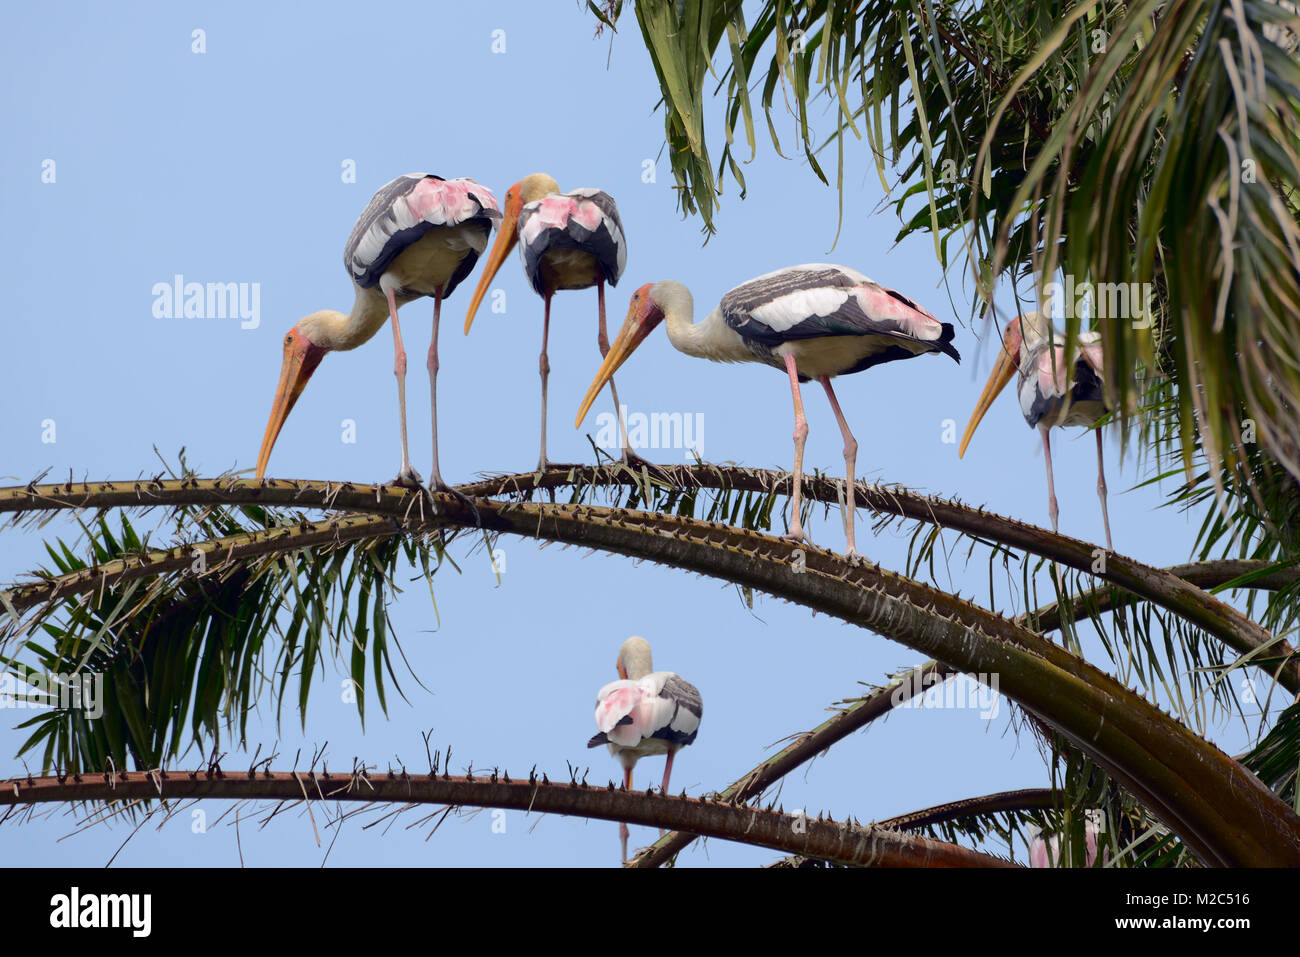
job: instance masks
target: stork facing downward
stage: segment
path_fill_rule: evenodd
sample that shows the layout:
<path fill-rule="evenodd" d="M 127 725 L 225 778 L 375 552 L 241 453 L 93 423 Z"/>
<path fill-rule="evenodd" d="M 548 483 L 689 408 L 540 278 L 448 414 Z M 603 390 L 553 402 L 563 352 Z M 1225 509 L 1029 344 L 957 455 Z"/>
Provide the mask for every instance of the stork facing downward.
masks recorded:
<path fill-rule="evenodd" d="M 1054 332 L 1047 317 L 1038 311 L 1012 319 L 1005 328 L 1002 348 L 986 386 L 977 403 L 958 450 L 961 458 L 974 432 L 993 401 L 1018 372 L 1020 405 L 1027 423 L 1041 432 L 1047 477 L 1050 516 L 1054 533 L 1058 531 L 1058 505 L 1054 490 L 1049 429 L 1060 426 L 1092 426 L 1108 411 L 1101 379 L 1104 367 L 1099 332 L 1079 332 L 1075 354 L 1066 359 L 1064 337 Z M 1096 429 L 1098 472 L 1097 492 L 1100 500 L 1108 551 L 1113 549 L 1108 517 L 1102 434 Z"/>
<path fill-rule="evenodd" d="M 398 319 L 398 307 L 423 296 L 434 297 L 433 331 L 427 364 L 430 377 L 433 420 L 433 467 L 431 484 L 434 489 L 449 490 L 441 475 L 438 456 L 436 383 L 438 365 L 437 346 L 441 303 L 471 271 L 501 215 L 492 192 L 466 178 L 447 180 L 431 174 L 413 173 L 396 178 L 377 191 L 355 225 L 345 247 L 344 264 L 354 285 L 355 297 L 350 314 L 325 309 L 302 318 L 285 336 L 282 372 L 258 460 L 256 477 L 263 478 L 277 435 L 313 373 L 328 350 L 352 350 L 372 338 L 388 318 L 391 322 L 395 349 L 395 373 L 398 391 L 402 460 L 396 483 L 418 487 L 423 482 L 410 463 L 407 438 L 405 392 L 406 356 Z"/>
<path fill-rule="evenodd" d="M 694 301 L 686 286 L 671 280 L 643 286 L 633 295 L 626 321 L 580 407 L 575 425 L 579 426 L 603 384 L 662 320 L 672 345 L 683 353 L 722 362 L 757 361 L 787 372 L 795 411 L 792 513 L 787 539 L 805 540 L 800 516 L 803 454 L 808 430 L 798 383 L 815 378 L 824 388 L 843 435 L 846 478 L 845 521 L 847 544 L 846 557 L 855 561 L 855 467 L 857 447 L 829 380 L 836 376 L 858 372 L 886 362 L 939 351 L 961 361 L 953 345 L 954 326 L 941 322 L 910 299 L 847 267 L 827 264 L 805 264 L 772 272 L 740 285 L 724 295 L 719 306 L 699 323 L 693 323 Z"/>
<path fill-rule="evenodd" d="M 667 793 L 675 752 L 695 740 L 702 715 L 702 702 L 699 690 L 673 672 L 653 671 L 650 645 L 644 638 L 632 636 L 621 645 L 616 665 L 620 680 L 605 685 L 598 693 L 595 718 L 599 732 L 588 741 L 588 748 L 606 744 L 624 768 L 623 788 L 631 790 L 632 768 L 640 758 L 666 753 L 662 792 Z M 620 836 L 623 860 L 627 860 L 628 826 L 620 822 Z"/>
<path fill-rule="evenodd" d="M 616 287 L 626 265 L 626 244 L 615 200 L 602 190 L 584 187 L 562 194 L 556 181 L 545 173 L 535 173 L 512 185 L 505 195 L 505 219 L 471 300 L 464 327 L 466 335 L 487 288 L 515 244 L 519 244 L 525 275 L 544 302 L 544 324 L 539 366 L 541 381 L 541 448 L 538 470 L 546 470 L 547 386 L 550 368 L 547 348 L 552 297 L 558 290 L 596 288 L 598 297 L 598 345 L 603 357 L 608 351 L 604 295 L 606 282 Z M 629 460 L 628 440 L 617 392 L 611 379 L 610 386 L 620 427 L 624 462 Z"/>

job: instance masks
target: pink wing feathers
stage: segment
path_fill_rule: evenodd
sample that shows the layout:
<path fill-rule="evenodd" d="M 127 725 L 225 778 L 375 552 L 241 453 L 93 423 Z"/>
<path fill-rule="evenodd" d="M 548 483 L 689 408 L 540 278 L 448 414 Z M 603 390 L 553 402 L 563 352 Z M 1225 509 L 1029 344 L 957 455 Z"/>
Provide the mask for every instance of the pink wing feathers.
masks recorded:
<path fill-rule="evenodd" d="M 659 697 L 654 677 L 648 676 L 639 680 L 622 680 L 611 683 L 602 688 L 599 694 L 595 715 L 598 730 L 606 735 L 609 742 L 627 747 L 634 747 L 643 739 L 651 736 L 671 720 L 675 704 L 670 700 Z"/>

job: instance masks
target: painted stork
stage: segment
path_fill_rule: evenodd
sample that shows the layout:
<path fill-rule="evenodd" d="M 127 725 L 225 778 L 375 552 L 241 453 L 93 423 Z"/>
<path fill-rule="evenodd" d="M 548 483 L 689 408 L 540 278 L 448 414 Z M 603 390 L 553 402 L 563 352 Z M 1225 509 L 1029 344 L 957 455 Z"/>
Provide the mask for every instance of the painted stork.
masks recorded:
<path fill-rule="evenodd" d="M 506 193 L 504 221 L 468 308 L 464 329 L 467 335 L 480 302 L 511 249 L 519 243 L 524 271 L 534 290 L 543 298 L 544 312 L 542 346 L 539 361 L 541 384 L 541 447 L 539 470 L 547 469 L 547 385 L 550 368 L 547 347 L 552 296 L 559 290 L 597 288 L 599 321 L 598 344 L 603 358 L 609 350 L 605 313 L 605 284 L 616 286 L 626 265 L 626 243 L 616 204 L 606 192 L 585 187 L 562 194 L 556 181 L 547 174 L 535 173 L 512 185 Z M 628 441 L 617 393 L 611 378 L 610 386 L 620 426 L 624 462 L 628 460 Z"/>
<path fill-rule="evenodd" d="M 501 214 L 492 192 L 468 178 L 448 180 L 432 174 L 412 173 L 396 178 L 377 191 L 355 225 L 345 247 L 344 264 L 354 285 L 355 299 L 349 315 L 331 309 L 315 312 L 298 321 L 285 337 L 282 370 L 257 465 L 257 478 L 264 475 L 274 443 L 287 417 L 324 355 L 331 350 L 352 350 L 373 337 L 388 318 L 392 326 L 400 420 L 402 460 L 396 483 L 419 488 L 423 480 L 410 464 L 407 437 L 405 390 L 406 358 L 398 318 L 398 307 L 426 295 L 434 298 L 433 329 L 427 364 L 430 378 L 433 419 L 433 454 L 432 489 L 450 490 L 441 477 L 438 458 L 436 384 L 438 365 L 437 348 L 441 303 L 472 270 Z"/>
<path fill-rule="evenodd" d="M 951 342 L 955 331 L 908 298 L 852 269 L 831 264 L 805 264 L 775 271 L 746 282 L 725 294 L 717 308 L 698 324 L 693 322 L 693 299 L 685 285 L 670 280 L 643 286 L 633 295 L 626 321 L 578 411 L 577 424 L 581 423 L 601 386 L 662 320 L 673 347 L 686 354 L 723 362 L 757 361 L 787 372 L 795 413 L 792 515 L 787 539 L 806 540 L 800 517 L 803 454 L 808 431 L 799 384 L 815 378 L 823 387 L 843 434 L 846 477 L 845 521 L 848 559 L 857 561 L 854 532 L 855 466 L 857 447 L 829 380 L 836 376 L 859 372 L 884 362 L 941 352 L 961 361 Z"/>
<path fill-rule="evenodd" d="M 1062 834 L 1054 833 L 1044 837 L 1041 828 L 1031 826 L 1026 829 L 1026 837 L 1028 841 L 1029 863 L 1030 868 L 1046 868 L 1070 866 L 1070 861 L 1065 857 L 1066 849 L 1062 847 Z M 1088 809 L 1084 815 L 1084 867 L 1094 867 L 1098 856 L 1098 843 L 1100 836 L 1106 832 L 1105 820 L 1100 809 Z M 1105 866 L 1109 859 L 1109 852 L 1103 849 L 1101 865 Z"/>
<path fill-rule="evenodd" d="M 698 689 L 673 672 L 652 670 L 651 645 L 643 638 L 633 635 L 622 644 L 615 664 L 620 680 L 607 684 L 598 691 L 595 720 L 599 732 L 588 741 L 588 748 L 605 744 L 624 769 L 623 788 L 630 790 L 633 767 L 641 757 L 667 754 L 661 792 L 667 795 L 674 756 L 679 749 L 695 742 L 702 715 L 702 700 Z M 620 822 L 620 832 L 623 860 L 627 860 L 628 826 Z"/>
<path fill-rule="evenodd" d="M 1058 531 L 1058 505 L 1054 490 L 1049 430 L 1058 426 L 1092 426 L 1108 411 L 1101 379 L 1104 367 L 1099 332 L 1079 332 L 1076 352 L 1067 361 L 1064 337 L 1054 332 L 1048 319 L 1041 312 L 1031 312 L 1011 320 L 1005 328 L 1003 343 L 992 373 L 976 405 L 959 447 L 959 457 L 963 456 L 976 428 L 996 397 L 1019 371 L 1019 404 L 1027 423 L 1040 431 L 1044 449 L 1049 501 L 1049 512 L 1054 533 Z M 1100 501 L 1108 550 L 1113 550 L 1109 523 L 1101 430 L 1096 428 L 1098 471 L 1097 491 Z"/>

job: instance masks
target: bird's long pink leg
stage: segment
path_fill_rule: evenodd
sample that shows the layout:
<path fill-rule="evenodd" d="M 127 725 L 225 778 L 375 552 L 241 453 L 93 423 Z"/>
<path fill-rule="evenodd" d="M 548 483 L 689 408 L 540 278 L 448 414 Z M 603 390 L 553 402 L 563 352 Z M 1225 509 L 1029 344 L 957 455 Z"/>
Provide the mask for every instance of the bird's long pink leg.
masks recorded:
<path fill-rule="evenodd" d="M 1108 551 L 1113 551 L 1108 515 L 1107 498 L 1107 487 L 1105 477 L 1103 455 L 1103 440 L 1101 430 L 1097 428 L 1096 435 L 1098 458 L 1098 477 L 1097 490 L 1100 499 Z"/>
<path fill-rule="evenodd" d="M 790 523 L 790 529 L 785 538 L 795 540 L 805 540 L 806 536 L 802 528 L 801 519 L 802 464 L 808 429 L 801 396 L 796 361 L 792 356 L 787 355 L 784 360 L 791 384 L 795 415 L 795 428 L 794 435 L 795 451 L 792 493 L 792 515 Z"/>
<path fill-rule="evenodd" d="M 676 752 L 670 749 L 667 753 L 665 768 L 661 791 L 664 796 L 668 795 L 669 782 L 674 758 Z M 665 833 L 664 829 L 659 829 L 661 838 Z"/>
<path fill-rule="evenodd" d="M 844 521 L 846 530 L 846 558 L 851 561 L 861 558 L 855 547 L 855 499 L 856 477 L 855 468 L 858 445 L 850 430 L 833 390 L 828 376 L 820 376 L 819 380 L 825 390 L 842 432 L 844 443 L 843 453 L 845 458 L 846 492 Z"/>
<path fill-rule="evenodd" d="M 395 293 L 391 288 L 384 291 L 388 302 L 395 347 L 395 361 L 394 372 L 397 382 L 399 405 L 402 458 L 401 468 L 394 484 L 418 487 L 423 485 L 422 479 L 410 464 L 407 435 L 407 423 L 405 397 L 405 378 L 407 366 L 407 358 L 401 335 Z"/>
<path fill-rule="evenodd" d="M 1051 460 L 1050 439 L 1049 428 L 1040 428 L 1043 440 L 1049 499 L 1049 512 L 1054 533 L 1058 533 L 1058 505 L 1054 490 L 1053 472 Z"/>
<path fill-rule="evenodd" d="M 430 378 L 432 425 L 433 459 L 431 480 L 430 484 L 433 489 L 444 490 L 449 488 L 441 476 L 439 464 L 438 426 L 437 403 L 437 374 L 439 367 L 438 348 L 441 296 L 435 294 L 431 344 L 428 353 L 427 366 Z"/>
<path fill-rule="evenodd" d="M 546 453 L 547 421 L 547 383 L 550 369 L 547 350 L 551 296 L 544 295 L 544 325 L 542 347 L 539 359 L 539 369 L 541 380 L 541 429 L 540 452 L 538 471 L 545 471 L 548 465 Z"/>
<path fill-rule="evenodd" d="M 629 829 L 626 822 L 620 822 L 619 830 L 622 852 L 622 861 L 626 862 L 628 858 L 628 842 L 630 834 Z M 631 767 L 625 767 L 624 772 L 624 788 L 626 792 L 631 792 L 631 785 L 632 771 Z"/>
<path fill-rule="evenodd" d="M 621 405 L 616 388 L 613 376 L 611 376 L 609 382 L 610 391 L 615 405 L 615 411 L 620 430 L 621 450 L 621 457 L 625 463 L 629 461 L 630 447 L 628 435 Z M 599 324 L 598 333 L 598 344 L 602 358 L 607 356 L 610 346 L 607 334 L 604 289 L 603 280 L 597 283 Z"/>

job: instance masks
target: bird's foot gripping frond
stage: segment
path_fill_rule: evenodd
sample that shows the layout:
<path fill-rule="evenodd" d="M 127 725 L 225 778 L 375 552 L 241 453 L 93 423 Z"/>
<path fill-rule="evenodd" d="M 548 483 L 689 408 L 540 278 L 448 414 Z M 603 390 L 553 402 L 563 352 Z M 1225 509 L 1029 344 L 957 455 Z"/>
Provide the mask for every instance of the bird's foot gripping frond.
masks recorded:
<path fill-rule="evenodd" d="M 661 466 L 625 449 L 619 463 L 630 470 L 639 477 L 648 476 L 663 481 L 671 482 L 672 478 L 670 473 Z"/>
<path fill-rule="evenodd" d="M 458 500 L 470 510 L 476 527 L 482 528 L 483 524 L 480 514 L 472 499 L 443 481 L 439 480 L 435 483 L 431 483 L 430 492 L 438 492 L 448 494 Z M 435 510 L 437 508 L 435 499 Z"/>
<path fill-rule="evenodd" d="M 424 484 L 422 476 L 411 466 L 407 464 L 400 469 L 396 477 L 387 484 L 408 488 L 415 489 L 423 488 Z"/>
<path fill-rule="evenodd" d="M 579 470 L 585 470 L 591 468 L 587 464 L 575 462 L 571 463 L 565 463 L 553 462 L 548 459 L 541 459 L 536 470 L 533 474 L 542 475 L 553 472 L 568 472 L 575 475 Z"/>

